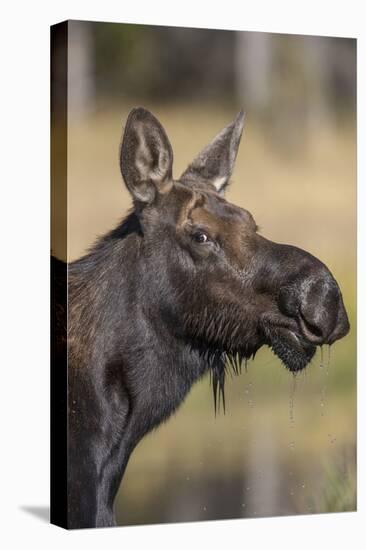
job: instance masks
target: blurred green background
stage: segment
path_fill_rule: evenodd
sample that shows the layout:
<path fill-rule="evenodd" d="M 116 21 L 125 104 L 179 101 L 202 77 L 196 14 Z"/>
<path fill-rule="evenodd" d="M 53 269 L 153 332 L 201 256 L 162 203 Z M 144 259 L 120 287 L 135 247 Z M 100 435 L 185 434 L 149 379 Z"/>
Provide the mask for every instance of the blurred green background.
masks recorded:
<path fill-rule="evenodd" d="M 227 199 L 251 211 L 266 238 L 305 248 L 328 265 L 341 286 L 352 329 L 349 335 L 330 349 L 319 351 L 306 371 L 294 378 L 267 349 L 262 349 L 241 376 L 227 380 L 227 411 L 216 416 L 208 377 L 197 383 L 175 416 L 144 439 L 132 455 L 116 503 L 117 522 L 122 525 L 356 510 L 356 41 L 351 39 L 97 23 L 69 22 L 68 163 L 68 260 L 77 259 L 101 234 L 116 225 L 132 205 L 119 173 L 118 152 L 122 129 L 130 108 L 140 104 L 153 111 L 166 129 L 174 149 L 176 179 L 196 153 L 243 107 L 247 115 L 245 130 Z M 53 251 L 62 254 L 62 231 L 53 233 Z"/>

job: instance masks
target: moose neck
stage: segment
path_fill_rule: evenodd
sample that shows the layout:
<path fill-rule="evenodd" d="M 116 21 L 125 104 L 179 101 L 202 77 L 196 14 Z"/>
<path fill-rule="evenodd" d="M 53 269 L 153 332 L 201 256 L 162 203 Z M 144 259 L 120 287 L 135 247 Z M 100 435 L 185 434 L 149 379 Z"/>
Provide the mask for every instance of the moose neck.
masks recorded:
<path fill-rule="evenodd" d="M 149 280 L 158 278 L 153 272 L 149 272 L 149 260 L 144 257 L 142 232 L 137 215 L 133 212 L 114 230 L 102 238 L 87 255 L 69 265 L 69 284 L 70 306 L 69 316 L 71 343 L 77 341 L 75 347 L 80 355 L 76 358 L 70 351 L 75 363 L 83 364 L 87 369 L 100 371 L 107 370 L 109 379 L 117 386 L 122 378 L 126 387 L 131 386 L 131 392 L 144 394 L 141 404 L 148 412 L 148 421 L 139 431 L 146 432 L 170 415 L 182 401 L 194 382 L 210 368 L 210 359 L 202 351 L 177 335 L 168 317 L 162 316 L 159 299 L 164 293 L 164 281 L 158 281 L 155 293 L 151 293 Z M 145 388 L 149 390 L 145 396 Z M 136 383 L 139 387 L 132 387 Z"/>
<path fill-rule="evenodd" d="M 70 429 L 73 436 L 70 440 L 69 453 L 71 462 L 77 464 L 80 456 L 84 456 L 87 468 L 81 481 L 77 477 L 78 468 L 69 470 L 77 476 L 69 480 L 70 487 L 76 487 L 69 495 L 70 507 L 78 500 L 77 486 L 81 482 L 90 489 L 91 514 L 100 507 L 97 503 L 103 502 L 108 515 L 99 517 L 99 511 L 93 521 L 98 525 L 111 525 L 112 505 L 131 452 L 145 434 L 170 416 L 182 402 L 194 382 L 208 370 L 209 364 L 200 352 L 174 333 L 167 319 L 161 321 L 161 312 L 158 307 L 158 290 L 153 297 L 148 292 L 147 278 L 154 276 L 146 271 L 147 265 L 143 255 L 142 236 L 136 216 L 132 213 L 119 227 L 101 239 L 87 255 L 68 266 L 69 307 L 68 312 L 69 345 L 68 349 Z M 104 450 L 96 456 L 92 454 L 90 437 Z M 103 481 L 96 492 L 92 490 L 95 475 Z M 75 524 L 83 524 L 83 519 L 76 516 Z M 97 421 L 103 417 L 103 426 Z M 80 395 L 88 396 L 80 399 Z"/>

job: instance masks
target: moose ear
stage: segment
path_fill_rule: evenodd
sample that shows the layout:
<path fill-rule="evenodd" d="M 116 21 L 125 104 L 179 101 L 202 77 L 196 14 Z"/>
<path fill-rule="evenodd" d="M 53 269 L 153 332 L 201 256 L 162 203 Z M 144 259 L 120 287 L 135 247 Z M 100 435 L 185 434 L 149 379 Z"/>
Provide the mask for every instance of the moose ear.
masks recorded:
<path fill-rule="evenodd" d="M 132 110 L 129 115 L 126 124 L 120 151 L 120 168 L 124 181 L 134 200 L 143 203 L 153 203 L 157 193 L 167 193 L 173 185 L 172 176 L 173 153 L 171 145 L 163 127 L 155 117 L 145 109 L 140 107 Z"/>
<path fill-rule="evenodd" d="M 213 184 L 219 193 L 223 194 L 228 183 L 233 170 L 244 125 L 244 112 L 240 111 L 233 122 L 224 128 L 199 154 L 188 167 L 179 180 L 183 182 L 202 181 Z"/>

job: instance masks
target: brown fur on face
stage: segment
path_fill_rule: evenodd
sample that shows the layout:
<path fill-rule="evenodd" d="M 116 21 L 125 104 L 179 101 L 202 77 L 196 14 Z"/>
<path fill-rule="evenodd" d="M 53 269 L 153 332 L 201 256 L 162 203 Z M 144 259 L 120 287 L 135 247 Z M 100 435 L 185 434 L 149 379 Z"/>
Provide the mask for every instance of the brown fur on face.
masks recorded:
<path fill-rule="evenodd" d="M 207 257 L 219 254 L 224 255 L 229 265 L 233 268 L 244 270 L 257 246 L 256 240 L 257 226 L 250 212 L 226 201 L 212 186 L 206 185 L 206 187 L 195 185 L 190 186 L 176 182 L 170 196 L 158 203 L 160 211 L 171 210 L 174 204 L 175 214 L 171 222 L 175 224 L 177 235 L 184 238 L 186 246 L 190 248 L 195 257 Z M 200 232 L 207 236 L 207 242 L 198 246 L 194 239 L 195 234 Z M 161 222 L 164 224 L 169 217 L 163 214 Z M 164 200 L 168 203 L 164 208 Z"/>

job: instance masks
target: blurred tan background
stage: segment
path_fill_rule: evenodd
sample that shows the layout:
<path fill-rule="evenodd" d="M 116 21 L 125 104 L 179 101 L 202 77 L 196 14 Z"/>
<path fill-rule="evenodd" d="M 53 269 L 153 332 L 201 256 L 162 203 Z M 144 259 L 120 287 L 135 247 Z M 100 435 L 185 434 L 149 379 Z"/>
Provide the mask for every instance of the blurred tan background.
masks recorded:
<path fill-rule="evenodd" d="M 306 371 L 294 378 L 267 349 L 262 349 L 241 376 L 227 380 L 227 412 L 214 417 L 212 394 L 208 377 L 197 383 L 176 415 L 142 441 L 131 457 L 117 500 L 117 517 L 119 524 L 131 524 L 355 510 L 356 504 L 356 80 L 356 40 L 345 39 L 97 23 L 69 23 L 68 158 L 68 261 L 79 258 L 99 235 L 114 227 L 132 205 L 119 173 L 118 154 L 123 125 L 130 109 L 139 104 L 151 110 L 165 126 L 175 152 L 174 175 L 177 179 L 192 157 L 243 107 L 248 117 L 227 199 L 251 211 L 266 238 L 303 247 L 326 263 L 340 284 L 352 327 L 350 334 L 331 348 L 318 353 Z M 52 246 L 56 255 L 62 255 L 63 237 L 55 227 Z"/>

